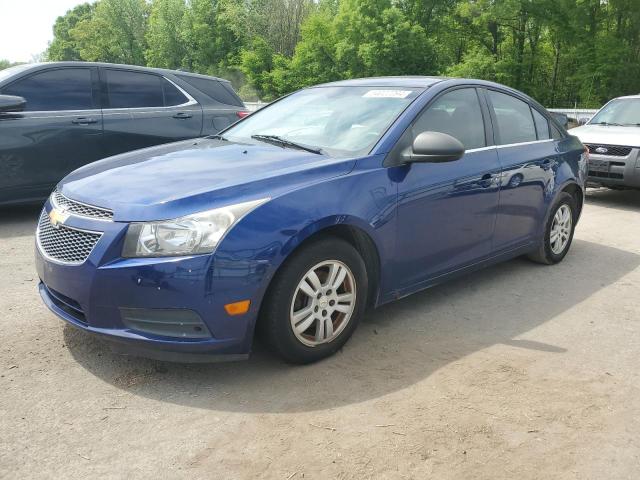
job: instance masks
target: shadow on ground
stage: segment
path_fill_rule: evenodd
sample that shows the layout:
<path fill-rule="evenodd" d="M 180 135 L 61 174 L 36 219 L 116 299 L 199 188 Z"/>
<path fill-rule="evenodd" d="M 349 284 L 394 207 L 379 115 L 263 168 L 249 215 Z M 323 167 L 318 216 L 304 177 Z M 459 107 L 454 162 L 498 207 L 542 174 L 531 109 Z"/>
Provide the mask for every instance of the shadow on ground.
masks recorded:
<path fill-rule="evenodd" d="M 640 190 L 614 190 L 603 188 L 599 188 L 595 189 L 587 189 L 586 202 L 600 207 L 609 208 L 613 208 L 619 210 L 636 211 L 640 211 Z"/>
<path fill-rule="evenodd" d="M 18 237 L 20 236 L 33 235 L 35 231 L 39 215 L 43 205 L 29 205 L 27 206 L 0 207 L 0 239 Z"/>
<path fill-rule="evenodd" d="M 618 249 L 578 240 L 563 263 L 552 267 L 537 265 L 520 258 L 414 295 L 369 313 L 345 348 L 332 358 L 309 366 L 291 366 L 283 363 L 258 347 L 249 361 L 230 364 L 190 365 L 171 364 L 115 355 L 101 342 L 66 325 L 63 336 L 71 354 L 83 367 L 104 381 L 134 394 L 160 401 L 208 409 L 256 412 L 281 412 L 319 410 L 374 399 L 410 386 L 424 379 L 442 367 L 467 355 L 496 344 L 504 344 L 515 349 L 533 349 L 545 355 L 554 355 L 561 367 L 563 353 L 572 348 L 571 344 L 551 345 L 531 340 L 515 338 L 558 316 L 638 267 L 640 256 Z"/>

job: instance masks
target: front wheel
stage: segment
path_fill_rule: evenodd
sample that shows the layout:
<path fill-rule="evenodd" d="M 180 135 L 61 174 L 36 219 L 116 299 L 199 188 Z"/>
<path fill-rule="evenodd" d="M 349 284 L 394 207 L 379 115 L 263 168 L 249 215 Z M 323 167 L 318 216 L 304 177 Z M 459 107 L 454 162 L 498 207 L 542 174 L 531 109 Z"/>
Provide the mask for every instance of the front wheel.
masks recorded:
<path fill-rule="evenodd" d="M 529 255 L 530 259 L 539 263 L 548 264 L 556 264 L 563 260 L 568 252 L 573 238 L 577 216 L 577 205 L 574 197 L 563 191 L 552 208 L 551 213 L 546 223 L 543 242 L 537 250 Z"/>
<path fill-rule="evenodd" d="M 337 238 L 327 237 L 303 247 L 289 258 L 275 277 L 266 298 L 260 321 L 263 332 L 270 347 L 288 362 L 301 364 L 314 362 L 331 355 L 345 344 L 355 329 L 365 308 L 368 285 L 365 265 L 359 253 L 349 243 Z"/>

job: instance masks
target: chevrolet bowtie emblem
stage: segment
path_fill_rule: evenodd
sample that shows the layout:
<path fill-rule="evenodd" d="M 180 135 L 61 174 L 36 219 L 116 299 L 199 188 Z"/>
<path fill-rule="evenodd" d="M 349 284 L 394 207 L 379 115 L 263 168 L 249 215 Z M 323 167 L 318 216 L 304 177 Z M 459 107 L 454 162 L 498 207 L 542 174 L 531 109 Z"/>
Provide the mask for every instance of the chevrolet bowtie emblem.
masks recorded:
<path fill-rule="evenodd" d="M 50 211 L 49 216 L 51 225 L 55 228 L 58 228 L 60 224 L 64 224 L 64 222 L 68 219 L 69 215 L 64 209 L 55 208 Z"/>

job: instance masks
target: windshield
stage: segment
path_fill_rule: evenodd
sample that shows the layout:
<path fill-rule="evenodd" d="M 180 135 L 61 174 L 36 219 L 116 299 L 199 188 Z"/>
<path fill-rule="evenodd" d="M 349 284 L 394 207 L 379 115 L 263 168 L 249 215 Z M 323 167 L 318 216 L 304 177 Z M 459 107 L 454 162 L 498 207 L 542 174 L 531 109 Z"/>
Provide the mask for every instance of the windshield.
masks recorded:
<path fill-rule="evenodd" d="M 318 87 L 302 90 L 254 113 L 238 124 L 222 133 L 227 140 L 249 143 L 270 142 L 276 144 L 273 138 L 264 138 L 276 136 L 281 141 L 279 145 L 292 147 L 291 143 L 334 156 L 353 156 L 367 154 L 402 111 L 425 89 L 418 88 L 351 87 Z"/>
<path fill-rule="evenodd" d="M 627 98 L 621 99 L 613 100 L 603 107 L 591 120 L 588 124 L 622 125 L 625 126 L 640 126 L 640 98 Z"/>
<path fill-rule="evenodd" d="M 33 65 L 25 64 L 20 64 L 22 65 L 18 65 L 1 70 L 0 71 L 0 82 L 1 82 L 6 79 L 19 72 L 27 69 L 31 67 Z"/>

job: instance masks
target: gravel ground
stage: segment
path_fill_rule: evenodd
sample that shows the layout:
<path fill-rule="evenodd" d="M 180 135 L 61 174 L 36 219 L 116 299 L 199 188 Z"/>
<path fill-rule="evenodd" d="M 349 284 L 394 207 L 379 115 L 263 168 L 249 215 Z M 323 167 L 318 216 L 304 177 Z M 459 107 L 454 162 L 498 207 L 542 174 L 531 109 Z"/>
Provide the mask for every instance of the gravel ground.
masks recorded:
<path fill-rule="evenodd" d="M 311 366 L 289 367 L 259 348 L 248 362 L 206 365 L 179 365 L 113 355 L 103 344 L 57 320 L 42 304 L 36 292 L 37 278 L 32 264 L 33 233 L 37 209 L 0 210 L 0 390 L 0 477 L 15 479 L 42 478 L 200 478 L 243 479 L 489 478 L 636 479 L 640 474 L 640 386 L 637 365 L 640 354 L 640 192 L 591 191 L 569 255 L 561 265 L 546 268 L 519 258 L 432 289 L 371 312 L 346 347 L 333 358 Z"/>

